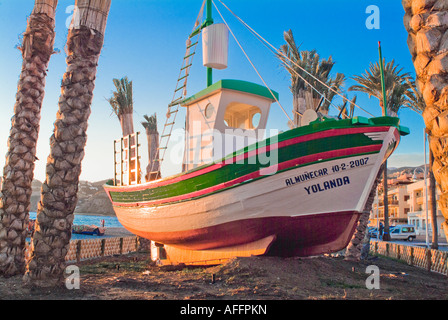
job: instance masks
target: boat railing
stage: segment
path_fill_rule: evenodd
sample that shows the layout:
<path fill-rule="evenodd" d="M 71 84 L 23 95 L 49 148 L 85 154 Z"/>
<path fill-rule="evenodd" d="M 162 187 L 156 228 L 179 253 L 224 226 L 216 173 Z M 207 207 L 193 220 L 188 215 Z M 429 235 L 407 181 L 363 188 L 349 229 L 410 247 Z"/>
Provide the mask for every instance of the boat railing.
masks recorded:
<path fill-rule="evenodd" d="M 114 141 L 114 185 L 118 186 L 135 185 L 141 182 L 141 174 L 139 148 L 140 147 L 139 140 L 139 136 L 140 132 L 136 132 Z"/>

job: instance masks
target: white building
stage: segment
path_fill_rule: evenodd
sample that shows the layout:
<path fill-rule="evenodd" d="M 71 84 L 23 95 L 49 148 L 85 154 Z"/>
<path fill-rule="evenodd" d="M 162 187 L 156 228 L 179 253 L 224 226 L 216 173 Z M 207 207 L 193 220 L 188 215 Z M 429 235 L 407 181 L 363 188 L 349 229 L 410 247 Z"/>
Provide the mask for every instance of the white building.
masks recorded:
<path fill-rule="evenodd" d="M 389 221 L 391 226 L 401 224 L 411 224 L 415 226 L 417 234 L 421 235 L 425 235 L 427 226 L 429 236 L 432 236 L 432 221 L 430 209 L 431 201 L 430 193 L 426 199 L 426 189 L 429 193 L 429 177 L 425 187 L 425 180 L 423 179 L 410 183 L 410 178 L 407 183 L 404 179 L 399 180 L 395 179 L 389 179 L 388 196 L 388 210 Z M 384 223 L 384 205 L 382 195 L 379 195 L 379 199 L 375 199 L 370 218 L 370 226 L 377 226 L 377 216 L 379 221 Z M 437 230 L 439 237 L 445 234 L 441 228 L 444 218 L 439 209 L 437 211 Z M 427 223 L 426 214 L 427 202 L 428 204 L 428 221 Z M 439 196 L 439 192 L 436 187 L 436 196 L 438 201 Z"/>
<path fill-rule="evenodd" d="M 426 197 L 426 192 L 429 191 L 429 177 L 425 186 L 425 180 L 420 180 L 407 186 L 407 192 L 409 196 L 408 204 L 410 209 L 408 215 L 408 223 L 414 225 L 418 234 L 426 234 L 426 229 L 428 226 L 429 235 L 432 235 L 432 221 L 430 209 L 431 201 L 431 196 L 428 192 L 428 197 Z M 443 216 L 441 212 L 437 206 L 437 231 L 439 236 L 442 236 L 444 233 L 441 227 L 444 220 Z M 439 192 L 436 187 L 436 200 L 440 199 L 439 198 Z M 428 216 L 428 220 L 427 222 L 426 216 Z"/>

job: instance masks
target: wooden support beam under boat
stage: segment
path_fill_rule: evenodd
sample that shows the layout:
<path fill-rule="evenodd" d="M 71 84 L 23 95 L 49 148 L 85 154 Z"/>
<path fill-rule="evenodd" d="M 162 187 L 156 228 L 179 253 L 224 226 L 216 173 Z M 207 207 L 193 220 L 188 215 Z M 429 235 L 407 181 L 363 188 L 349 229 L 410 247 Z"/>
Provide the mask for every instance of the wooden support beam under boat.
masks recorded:
<path fill-rule="evenodd" d="M 266 254 L 269 248 L 276 238 L 275 234 L 264 238 L 250 243 L 229 247 L 207 250 L 189 250 L 176 248 L 168 245 L 164 245 L 164 249 L 166 254 L 166 258 L 156 257 L 157 260 L 160 261 L 160 265 L 176 265 L 180 264 L 191 265 L 199 265 L 203 266 L 208 265 L 215 265 L 223 263 L 234 257 L 242 257 L 257 256 Z"/>

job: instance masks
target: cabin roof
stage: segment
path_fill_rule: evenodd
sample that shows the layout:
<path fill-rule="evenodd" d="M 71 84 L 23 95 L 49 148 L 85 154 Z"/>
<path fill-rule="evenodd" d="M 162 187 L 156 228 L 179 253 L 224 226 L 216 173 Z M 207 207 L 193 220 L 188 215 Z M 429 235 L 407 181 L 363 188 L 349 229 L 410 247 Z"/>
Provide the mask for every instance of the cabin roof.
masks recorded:
<path fill-rule="evenodd" d="M 273 100 L 273 101 L 278 100 L 279 96 L 278 93 L 272 90 L 271 89 L 271 93 L 268 88 L 257 84 L 245 81 L 239 80 L 224 79 L 215 83 L 203 90 L 183 100 L 181 104 L 184 105 L 188 105 L 192 103 L 192 102 L 209 95 L 218 90 L 226 89 L 238 91 L 252 94 Z"/>

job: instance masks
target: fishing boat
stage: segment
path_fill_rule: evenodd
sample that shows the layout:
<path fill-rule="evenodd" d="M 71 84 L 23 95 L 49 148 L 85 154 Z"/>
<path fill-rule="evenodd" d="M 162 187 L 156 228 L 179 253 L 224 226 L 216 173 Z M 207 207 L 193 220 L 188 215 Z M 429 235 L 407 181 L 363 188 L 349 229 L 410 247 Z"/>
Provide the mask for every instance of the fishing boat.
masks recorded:
<path fill-rule="evenodd" d="M 72 228 L 72 233 L 76 234 L 89 235 L 93 235 L 102 236 L 105 234 L 106 228 L 102 227 L 99 227 L 95 225 L 73 225 Z"/>
<path fill-rule="evenodd" d="M 168 128 L 174 120 L 170 115 L 176 115 L 179 107 L 186 108 L 185 148 L 181 173 L 147 182 L 131 181 L 132 172 L 138 172 L 139 168 L 129 166 L 133 157 L 138 160 L 138 151 L 132 151 L 131 138 L 138 147 L 138 135 L 125 137 L 126 143 L 121 139 L 120 145 L 125 147 L 114 153 L 123 157 L 115 162 L 122 170 L 116 170 L 114 179 L 104 186 L 120 222 L 126 229 L 139 236 L 151 240 L 154 248 L 153 259 L 166 263 L 215 264 L 236 256 L 265 255 L 296 256 L 310 256 L 339 251 L 348 245 L 362 213 L 381 166 L 397 147 L 402 136 L 409 133 L 408 129 L 400 125 L 398 118 L 385 116 L 368 118 L 363 117 L 345 118 L 324 116 L 310 109 L 302 115 L 302 126 L 265 137 L 266 125 L 271 105 L 278 100 L 278 93 L 263 85 L 240 80 L 223 79 L 216 82 L 211 81 L 211 70 L 225 68 L 227 58 L 221 49 L 227 46 L 228 28 L 227 24 L 214 24 L 210 18 L 211 1 L 207 0 L 207 18 L 205 23 L 197 25 L 190 37 L 203 33 L 203 61 L 207 69 L 207 88 L 191 96 L 176 98 L 169 105 L 164 131 L 161 136 L 158 161 L 163 161 L 166 149 L 163 139 L 172 133 Z M 184 89 L 188 75 L 192 44 L 188 43 L 182 69 L 187 77 L 180 77 L 175 91 Z M 132 161 L 138 166 L 139 161 Z"/>

